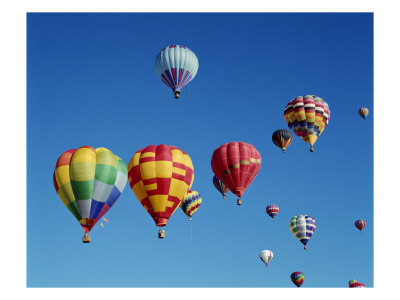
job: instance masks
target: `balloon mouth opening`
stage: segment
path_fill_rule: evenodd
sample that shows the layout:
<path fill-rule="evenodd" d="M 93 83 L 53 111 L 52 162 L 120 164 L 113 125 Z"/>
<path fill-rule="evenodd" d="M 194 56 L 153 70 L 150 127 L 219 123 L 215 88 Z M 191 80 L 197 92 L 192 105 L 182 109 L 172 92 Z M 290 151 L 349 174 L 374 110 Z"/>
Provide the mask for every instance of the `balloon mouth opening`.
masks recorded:
<path fill-rule="evenodd" d="M 168 219 L 166 218 L 155 218 L 156 226 L 161 227 L 166 226 L 168 221 Z"/>

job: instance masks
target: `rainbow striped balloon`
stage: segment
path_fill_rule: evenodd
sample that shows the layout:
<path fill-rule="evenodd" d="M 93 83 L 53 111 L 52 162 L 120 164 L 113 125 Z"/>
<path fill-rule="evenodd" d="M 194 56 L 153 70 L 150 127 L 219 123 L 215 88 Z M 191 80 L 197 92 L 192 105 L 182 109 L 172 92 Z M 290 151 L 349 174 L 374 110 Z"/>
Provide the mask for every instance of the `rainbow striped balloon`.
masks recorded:
<path fill-rule="evenodd" d="M 327 102 L 323 99 L 314 95 L 306 95 L 304 96 L 299 96 L 291 100 L 287 105 L 284 111 L 284 118 L 289 128 L 298 136 L 302 138 L 305 142 L 310 144 L 310 151 L 314 152 L 313 145 L 324 130 L 329 122 L 330 118 L 330 111 Z"/>
<path fill-rule="evenodd" d="M 115 155 L 109 150 L 105 148 L 99 148 L 95 149 L 89 146 L 83 146 L 78 149 L 72 149 L 65 152 L 58 158 L 53 175 L 53 180 L 54 186 L 58 195 L 64 204 L 79 222 L 85 233 L 83 242 L 90 242 L 89 232 L 95 225 L 117 201 L 125 186 L 127 181 L 127 168 L 122 159 Z"/>
<path fill-rule="evenodd" d="M 214 175 L 213 179 L 213 183 L 216 189 L 222 194 L 224 199 L 226 199 L 226 195 L 229 191 L 229 188 L 220 180 Z"/>
<path fill-rule="evenodd" d="M 199 208 L 202 202 L 202 198 L 200 194 L 196 191 L 188 191 L 188 192 L 181 203 L 180 206 L 184 213 L 189 217 L 189 222 L 190 220 L 193 215 Z"/>
<path fill-rule="evenodd" d="M 316 224 L 315 220 L 311 217 L 307 215 L 299 215 L 292 218 L 289 223 L 289 227 L 293 235 L 303 244 L 304 244 L 304 249 L 307 249 L 306 245 L 313 234 L 316 228 Z"/>
<path fill-rule="evenodd" d="M 291 273 L 291 279 L 294 284 L 298 287 L 299 287 L 304 283 L 305 277 L 303 273 L 299 271 L 298 271 Z"/>

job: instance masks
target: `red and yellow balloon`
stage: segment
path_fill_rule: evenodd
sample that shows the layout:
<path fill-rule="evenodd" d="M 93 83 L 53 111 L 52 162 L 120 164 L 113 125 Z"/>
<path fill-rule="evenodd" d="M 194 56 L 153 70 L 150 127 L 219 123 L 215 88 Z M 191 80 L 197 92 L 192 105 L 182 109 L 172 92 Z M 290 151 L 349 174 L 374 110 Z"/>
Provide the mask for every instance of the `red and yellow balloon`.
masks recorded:
<path fill-rule="evenodd" d="M 166 226 L 169 219 L 179 206 L 193 183 L 194 177 L 194 169 L 191 159 L 187 153 L 174 146 L 163 145 L 151 145 L 137 151 L 128 164 L 128 179 L 131 187 L 136 197 L 153 219 L 158 227 L 162 227 Z M 159 233 L 160 238 L 164 238 L 164 231 L 162 228 Z"/>

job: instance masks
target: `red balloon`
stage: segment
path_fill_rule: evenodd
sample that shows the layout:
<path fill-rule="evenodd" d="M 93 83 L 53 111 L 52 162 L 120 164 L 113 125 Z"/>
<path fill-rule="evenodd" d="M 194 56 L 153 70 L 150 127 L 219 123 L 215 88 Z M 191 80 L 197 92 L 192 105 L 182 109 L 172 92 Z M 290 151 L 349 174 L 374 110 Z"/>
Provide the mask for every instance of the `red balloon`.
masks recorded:
<path fill-rule="evenodd" d="M 211 166 L 214 173 L 234 194 L 238 196 L 238 205 L 242 204 L 240 199 L 246 189 L 252 182 L 256 176 L 261 166 L 261 157 L 259 153 L 253 145 L 243 142 L 233 142 L 224 144 L 215 150 L 212 156 L 211 162 Z"/>

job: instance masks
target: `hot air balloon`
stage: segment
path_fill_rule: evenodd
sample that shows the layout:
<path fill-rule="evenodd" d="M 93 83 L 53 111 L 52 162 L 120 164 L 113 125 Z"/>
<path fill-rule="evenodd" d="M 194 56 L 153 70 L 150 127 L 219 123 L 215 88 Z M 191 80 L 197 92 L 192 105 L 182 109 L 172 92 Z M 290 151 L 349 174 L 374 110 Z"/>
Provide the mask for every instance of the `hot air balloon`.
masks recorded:
<path fill-rule="evenodd" d="M 313 234 L 316 228 L 316 224 L 315 220 L 311 217 L 307 215 L 299 215 L 292 218 L 289 223 L 289 227 L 292 233 L 300 242 L 304 244 L 304 249 L 307 249 L 306 245 Z"/>
<path fill-rule="evenodd" d="M 194 177 L 194 171 L 191 159 L 187 153 L 174 146 L 168 146 L 163 144 L 157 146 L 151 145 L 137 151 L 128 164 L 128 179 L 131 187 L 136 197 L 153 219 L 158 227 L 162 227 L 166 226 L 169 219 L 178 207 L 193 183 Z M 163 238 L 165 233 L 163 227 L 159 232 L 159 238 Z"/>
<path fill-rule="evenodd" d="M 105 148 L 99 148 L 95 149 L 89 146 L 83 146 L 78 149 L 72 149 L 65 152 L 58 158 L 53 176 L 53 182 L 57 193 L 64 204 L 79 222 L 85 233 L 83 239 L 83 243 L 89 243 L 91 239 L 89 234 L 91 230 L 95 225 L 117 201 L 125 186 L 127 179 L 127 169 L 125 164 L 122 159 L 115 155 L 109 150 Z"/>
<path fill-rule="evenodd" d="M 275 145 L 282 149 L 283 153 L 285 153 L 287 147 L 291 144 L 292 140 L 292 135 L 289 130 L 284 129 L 280 129 L 280 130 L 275 131 L 272 136 L 272 140 Z"/>
<path fill-rule="evenodd" d="M 215 176 L 213 176 L 213 183 L 217 190 L 222 194 L 224 199 L 226 199 L 226 194 L 229 192 L 229 188 L 221 181 Z"/>
<path fill-rule="evenodd" d="M 368 117 L 369 112 L 368 108 L 363 107 L 361 108 L 360 108 L 358 112 L 360 116 L 364 119 L 366 119 L 367 115 Z"/>
<path fill-rule="evenodd" d="M 211 166 L 215 176 L 221 180 L 234 194 L 238 196 L 237 204 L 241 206 L 241 197 L 248 186 L 249 186 L 256 176 L 261 166 L 261 157 L 259 153 L 253 145 L 243 142 L 230 142 L 222 145 L 213 152 L 211 162 Z"/>
<path fill-rule="evenodd" d="M 268 215 L 272 218 L 274 218 L 278 215 L 279 211 L 279 207 L 277 205 L 273 204 L 266 206 L 266 211 Z"/>
<path fill-rule="evenodd" d="M 330 119 L 330 111 L 327 102 L 323 99 L 314 95 L 307 95 L 303 96 L 299 96 L 291 100 L 286 107 L 284 111 L 284 117 L 288 126 L 296 135 L 300 137 L 306 142 L 310 144 L 310 151 L 314 152 L 313 145 L 324 130 Z"/>
<path fill-rule="evenodd" d="M 300 287 L 304 282 L 304 280 L 305 278 L 303 273 L 299 271 L 298 271 L 291 273 L 291 279 L 294 284 L 298 287 Z"/>
<path fill-rule="evenodd" d="M 182 45 L 172 45 L 162 49 L 156 58 L 155 67 L 157 73 L 160 78 L 166 85 L 172 89 L 176 99 L 178 99 L 182 88 L 186 85 L 196 76 L 199 65 L 197 57 L 193 51 Z"/>
<path fill-rule="evenodd" d="M 366 286 L 362 283 L 358 282 L 357 280 L 353 279 L 354 280 L 350 280 L 349 283 L 349 288 L 365 288 Z"/>
<path fill-rule="evenodd" d="M 266 264 L 267 268 L 269 263 L 272 259 L 273 257 L 273 252 L 269 250 L 262 250 L 259 255 L 260 259 Z"/>
<path fill-rule="evenodd" d="M 191 218 L 194 213 L 198 210 L 202 202 L 202 198 L 200 194 L 196 191 L 188 191 L 186 195 L 180 205 L 180 206 L 185 214 L 189 217 L 189 221 L 191 221 Z"/>
<path fill-rule="evenodd" d="M 355 222 L 355 226 L 360 230 L 360 232 L 363 230 L 366 225 L 365 221 L 361 219 L 360 220 L 356 220 Z"/>

